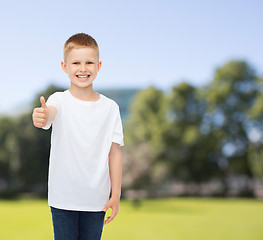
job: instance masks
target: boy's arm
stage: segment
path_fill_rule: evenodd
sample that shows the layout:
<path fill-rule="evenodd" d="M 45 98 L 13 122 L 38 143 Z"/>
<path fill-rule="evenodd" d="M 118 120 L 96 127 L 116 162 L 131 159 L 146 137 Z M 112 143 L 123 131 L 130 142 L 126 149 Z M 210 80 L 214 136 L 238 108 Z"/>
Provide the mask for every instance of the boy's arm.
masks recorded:
<path fill-rule="evenodd" d="M 120 147 L 120 145 L 114 142 L 112 142 L 112 144 L 109 155 L 109 167 L 111 183 L 112 192 L 111 197 L 104 209 L 102 210 L 106 212 L 110 207 L 112 210 L 112 214 L 105 220 L 104 224 L 107 224 L 111 222 L 115 217 L 118 213 L 119 209 L 119 204 L 121 193 L 121 189 L 122 169 L 122 155 Z"/>
<path fill-rule="evenodd" d="M 48 124 L 54 121 L 54 120 L 56 116 L 56 107 L 54 106 L 47 106 L 45 100 L 43 96 L 40 97 L 41 107 L 39 108 L 35 108 L 32 115 L 33 122 L 34 126 L 40 128 L 44 127 Z"/>

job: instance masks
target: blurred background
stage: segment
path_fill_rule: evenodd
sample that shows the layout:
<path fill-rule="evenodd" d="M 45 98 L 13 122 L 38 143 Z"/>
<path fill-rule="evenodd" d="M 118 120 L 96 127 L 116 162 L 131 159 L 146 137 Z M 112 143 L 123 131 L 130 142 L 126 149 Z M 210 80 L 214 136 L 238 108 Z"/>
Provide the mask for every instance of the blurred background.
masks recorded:
<path fill-rule="evenodd" d="M 175 1 L 98 1 L 11 1 L 2 3 L 0 11 L 1 29 L 0 45 L 1 49 L 0 142 L 0 199 L 15 199 L 23 197 L 47 197 L 47 178 L 50 141 L 50 132 L 35 128 L 32 123 L 32 110 L 40 105 L 39 98 L 42 94 L 47 99 L 54 91 L 62 91 L 69 88 L 69 80 L 60 67 L 63 56 L 63 44 L 72 35 L 79 32 L 88 33 L 96 39 L 99 45 L 102 68 L 93 85 L 95 90 L 113 99 L 119 104 L 124 130 L 122 197 L 137 207 L 146 199 L 152 199 L 182 197 L 214 197 L 227 198 L 248 197 L 255 200 L 263 198 L 263 49 L 262 13 L 263 1 L 243 1 Z"/>

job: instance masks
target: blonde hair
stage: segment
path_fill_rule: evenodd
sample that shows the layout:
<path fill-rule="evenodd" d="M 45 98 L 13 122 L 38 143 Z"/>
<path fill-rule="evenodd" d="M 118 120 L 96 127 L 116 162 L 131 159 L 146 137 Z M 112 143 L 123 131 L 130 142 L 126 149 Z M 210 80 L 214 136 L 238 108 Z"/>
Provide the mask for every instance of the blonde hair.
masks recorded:
<path fill-rule="evenodd" d="M 79 33 L 72 36 L 65 42 L 64 47 L 64 62 L 66 59 L 67 54 L 73 49 L 76 48 L 83 48 L 87 47 L 94 48 L 96 51 L 97 49 L 98 57 L 99 59 L 99 48 L 97 43 L 95 39 L 89 35 L 84 33 Z"/>

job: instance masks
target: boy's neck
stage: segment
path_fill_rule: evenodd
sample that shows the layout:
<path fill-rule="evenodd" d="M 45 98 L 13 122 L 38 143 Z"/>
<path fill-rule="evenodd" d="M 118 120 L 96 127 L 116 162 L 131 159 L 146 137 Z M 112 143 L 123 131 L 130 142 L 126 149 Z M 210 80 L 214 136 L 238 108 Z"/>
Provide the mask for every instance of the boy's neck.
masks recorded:
<path fill-rule="evenodd" d="M 100 96 L 93 90 L 92 84 L 85 88 L 81 88 L 77 87 L 72 84 L 71 85 L 69 89 L 70 93 L 75 97 L 81 100 L 86 101 L 95 101 L 99 100 Z"/>

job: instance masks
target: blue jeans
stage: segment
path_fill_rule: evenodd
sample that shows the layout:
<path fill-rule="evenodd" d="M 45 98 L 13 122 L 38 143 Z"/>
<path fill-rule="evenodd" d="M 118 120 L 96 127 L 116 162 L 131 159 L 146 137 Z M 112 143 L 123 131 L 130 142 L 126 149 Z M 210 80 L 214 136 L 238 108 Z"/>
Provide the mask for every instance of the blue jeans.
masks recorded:
<path fill-rule="evenodd" d="M 100 240 L 103 228 L 105 213 L 104 211 L 99 212 L 77 211 L 64 210 L 51 207 L 52 219 L 53 223 L 54 235 L 54 240 Z"/>

